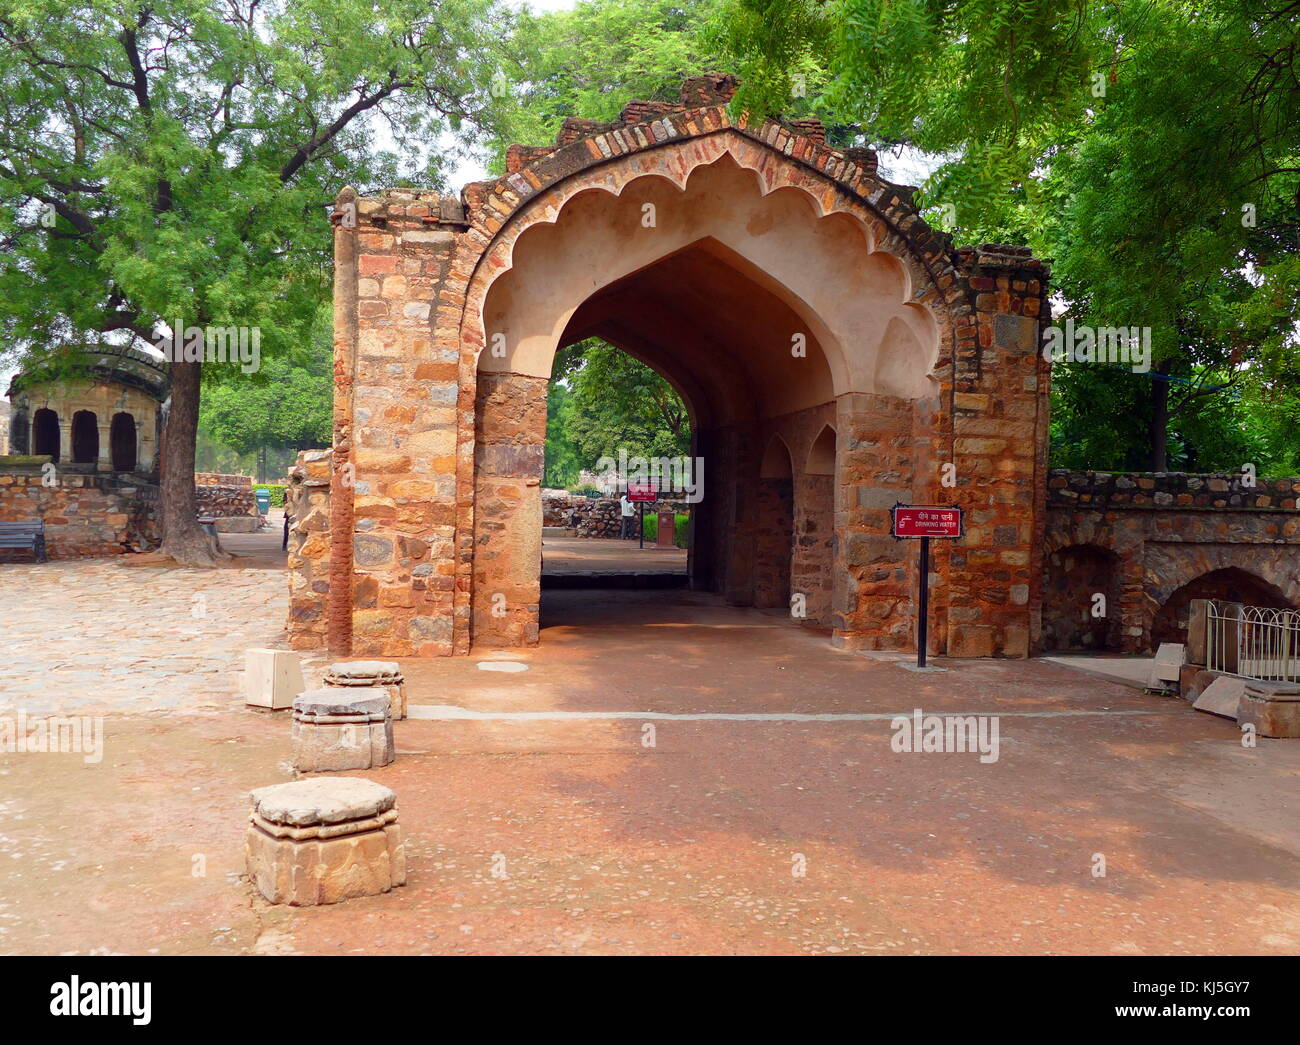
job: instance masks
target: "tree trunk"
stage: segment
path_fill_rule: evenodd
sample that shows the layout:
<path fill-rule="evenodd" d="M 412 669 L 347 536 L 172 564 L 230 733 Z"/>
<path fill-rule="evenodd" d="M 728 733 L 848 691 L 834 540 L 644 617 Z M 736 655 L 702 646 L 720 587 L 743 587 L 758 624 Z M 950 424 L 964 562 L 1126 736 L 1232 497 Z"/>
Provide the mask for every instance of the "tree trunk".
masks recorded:
<path fill-rule="evenodd" d="M 197 520 L 197 502 L 194 481 L 194 474 L 201 372 L 201 362 L 171 361 L 170 366 L 171 385 L 170 406 L 161 446 L 161 502 L 163 537 L 161 553 L 183 565 L 215 566 L 219 558 Z"/>
<path fill-rule="evenodd" d="M 1167 471 L 1167 431 L 1169 420 L 1169 384 L 1166 380 L 1152 379 L 1152 407 L 1149 426 L 1149 439 L 1150 453 L 1148 467 L 1150 471 Z M 1155 372 L 1163 375 L 1168 368 L 1167 362 L 1156 366 Z"/>

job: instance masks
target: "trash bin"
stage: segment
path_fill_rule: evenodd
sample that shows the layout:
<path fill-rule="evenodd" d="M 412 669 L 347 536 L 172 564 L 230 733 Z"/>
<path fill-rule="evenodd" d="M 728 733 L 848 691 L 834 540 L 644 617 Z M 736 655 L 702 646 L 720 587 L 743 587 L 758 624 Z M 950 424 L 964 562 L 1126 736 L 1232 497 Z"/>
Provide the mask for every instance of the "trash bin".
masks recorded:
<path fill-rule="evenodd" d="M 254 492 L 257 507 L 259 514 L 266 515 L 269 511 L 271 495 L 269 489 L 264 487 L 257 487 Z"/>
<path fill-rule="evenodd" d="M 657 518 L 657 525 L 656 546 L 662 548 L 670 548 L 675 547 L 675 537 L 676 517 L 674 512 L 668 511 L 659 511 Z"/>

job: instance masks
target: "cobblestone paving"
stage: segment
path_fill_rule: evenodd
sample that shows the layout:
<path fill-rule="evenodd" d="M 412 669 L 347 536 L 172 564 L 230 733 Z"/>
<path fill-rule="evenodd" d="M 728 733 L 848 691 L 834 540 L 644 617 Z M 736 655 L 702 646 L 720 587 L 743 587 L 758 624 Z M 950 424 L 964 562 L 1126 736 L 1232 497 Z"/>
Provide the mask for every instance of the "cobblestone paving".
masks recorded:
<path fill-rule="evenodd" d="M 136 711 L 227 706 L 239 702 L 245 648 L 283 645 L 287 598 L 283 574 L 277 570 L 229 568 L 206 570 L 127 565 L 121 558 L 0 566 L 0 709 L 47 715 L 64 710 Z"/>

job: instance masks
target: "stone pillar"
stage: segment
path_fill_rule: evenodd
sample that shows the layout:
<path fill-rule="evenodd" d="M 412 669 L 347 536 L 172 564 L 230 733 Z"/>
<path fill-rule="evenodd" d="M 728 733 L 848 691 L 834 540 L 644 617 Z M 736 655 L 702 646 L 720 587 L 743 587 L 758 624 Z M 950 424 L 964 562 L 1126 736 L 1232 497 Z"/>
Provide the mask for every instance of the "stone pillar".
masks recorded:
<path fill-rule="evenodd" d="M 838 398 L 836 405 L 838 456 L 834 512 L 836 541 L 832 603 L 833 645 L 846 649 L 899 650 L 913 646 L 915 622 L 913 542 L 897 541 L 891 535 L 893 504 L 914 499 L 911 452 L 912 414 L 910 403 L 896 397 L 851 392 Z"/>
<path fill-rule="evenodd" d="M 352 457 L 353 441 L 353 392 L 356 368 L 357 302 L 356 221 L 358 207 L 355 190 L 347 186 L 339 193 L 333 218 L 335 263 L 333 305 L 334 342 L 333 347 L 334 392 L 333 407 L 333 444 L 330 503 L 330 542 L 325 614 L 326 647 L 332 654 L 345 656 L 351 653 L 353 600 L 352 585 L 355 467 Z"/>
<path fill-rule="evenodd" d="M 951 549 L 948 582 L 950 656 L 1027 656 L 1037 643 L 1041 625 L 1042 546 L 1044 542 L 1049 368 L 1042 355 L 1047 267 L 1022 248 L 999 247 L 961 250 L 975 312 L 975 339 L 959 343 L 954 369 L 952 424 L 955 481 L 952 500 L 967 509 L 967 535 Z"/>
<path fill-rule="evenodd" d="M 546 432 L 548 379 L 496 372 L 480 372 L 477 389 L 475 487 L 476 525 L 480 537 L 474 549 L 472 584 L 473 641 L 477 644 L 511 647 L 533 645 L 538 641 L 542 520 L 541 490 Z"/>
<path fill-rule="evenodd" d="M 110 421 L 106 422 L 98 418 L 104 415 L 97 415 L 98 445 L 98 455 L 96 463 L 96 470 L 100 472 L 112 472 L 111 443 L 111 414 L 109 415 Z M 137 434 L 137 449 L 139 444 Z"/>
<path fill-rule="evenodd" d="M 355 229 L 339 228 L 336 244 L 336 322 L 335 477 L 331 497 L 331 626 L 339 634 L 331 643 L 332 652 L 368 657 L 443 656 L 452 652 L 452 619 L 456 579 L 458 346 L 434 335 L 431 323 L 435 302 L 441 307 L 464 293 L 462 287 L 440 300 L 456 246 L 456 235 L 438 225 L 439 197 L 429 192 L 396 189 L 379 198 L 355 201 Z M 350 615 L 345 625 L 340 612 L 350 597 Z M 349 645 L 342 641 L 346 627 L 351 629 Z M 340 210 L 350 200 L 340 196 Z"/>

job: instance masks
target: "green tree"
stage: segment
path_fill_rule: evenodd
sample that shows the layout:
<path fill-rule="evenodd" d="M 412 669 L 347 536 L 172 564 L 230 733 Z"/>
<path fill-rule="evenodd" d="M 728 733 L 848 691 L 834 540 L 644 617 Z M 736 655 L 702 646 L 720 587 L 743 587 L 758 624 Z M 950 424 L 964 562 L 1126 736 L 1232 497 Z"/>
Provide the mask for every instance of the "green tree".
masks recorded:
<path fill-rule="evenodd" d="M 1102 459 L 1161 469 L 1172 461 L 1231 468 L 1238 453 L 1269 452 L 1277 467 L 1288 467 L 1269 434 L 1297 413 L 1296 322 L 1300 313 L 1300 83 L 1296 75 L 1300 9 L 1290 0 L 1150 0 L 1127 3 L 1066 0 L 727 0 L 713 27 L 721 50 L 745 81 L 733 105 L 762 115 L 790 108 L 794 73 L 813 63 L 826 70 L 812 108 L 875 144 L 904 144 L 936 156 L 938 165 L 919 198 L 931 219 L 950 226 L 965 240 L 1016 239 L 1055 259 L 1054 276 L 1078 323 L 1151 327 L 1156 377 L 1069 366 L 1056 372 L 1056 459 L 1080 462 L 1080 447 Z"/>
<path fill-rule="evenodd" d="M 721 0 L 580 0 L 572 10 L 536 14 L 527 9 L 520 13 L 505 49 L 498 82 L 506 87 L 502 119 L 504 125 L 496 145 L 501 154 L 513 142 L 538 145 L 552 142 L 564 118 L 575 117 L 604 121 L 614 121 L 629 99 L 677 102 L 682 82 L 689 76 L 717 69 L 717 61 L 701 34 Z"/>
<path fill-rule="evenodd" d="M 203 389 L 199 431 L 239 455 L 258 454 L 259 472 L 264 473 L 267 451 L 295 451 L 329 446 L 332 438 L 332 311 L 321 309 L 309 343 L 310 349 L 301 363 L 287 355 L 270 358 L 248 381 L 237 383 L 212 383 Z"/>
<path fill-rule="evenodd" d="M 329 295 L 330 231 L 325 215 L 340 186 L 368 187 L 411 180 L 437 185 L 442 178 L 441 152 L 426 148 L 440 135 L 487 120 L 494 49 L 504 24 L 491 0 L 160 0 L 156 2 L 33 0 L 0 4 L 0 328 L 4 344 L 45 350 L 86 332 L 124 331 L 151 343 L 177 316 L 187 325 L 259 328 L 265 358 L 282 357 L 305 338 L 321 301 Z M 192 482 L 201 381 L 241 379 L 237 369 L 183 358 L 172 365 L 172 399 L 163 456 L 164 552 L 182 563 L 211 562 L 197 525 Z M 399 152 L 377 150 L 376 128 L 382 123 Z"/>
<path fill-rule="evenodd" d="M 630 456 L 655 457 L 684 456 L 690 454 L 691 428 L 687 408 L 672 386 L 654 370 L 619 349 L 597 339 L 587 339 L 559 352 L 553 371 L 553 382 L 562 381 L 572 388 L 567 397 L 571 407 L 564 417 L 564 433 L 577 451 L 580 468 L 593 469 L 602 456 L 617 456 L 621 448 Z"/>
<path fill-rule="evenodd" d="M 569 432 L 574 406 L 574 398 L 568 386 L 563 381 L 552 381 L 548 389 L 544 479 L 545 485 L 552 488 L 569 487 L 578 481 L 581 465 L 578 449 Z"/>

